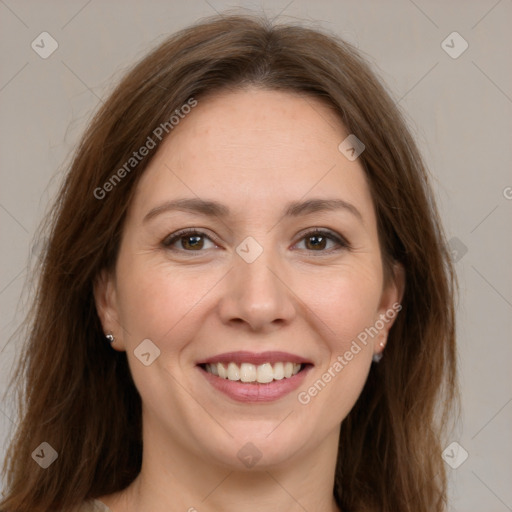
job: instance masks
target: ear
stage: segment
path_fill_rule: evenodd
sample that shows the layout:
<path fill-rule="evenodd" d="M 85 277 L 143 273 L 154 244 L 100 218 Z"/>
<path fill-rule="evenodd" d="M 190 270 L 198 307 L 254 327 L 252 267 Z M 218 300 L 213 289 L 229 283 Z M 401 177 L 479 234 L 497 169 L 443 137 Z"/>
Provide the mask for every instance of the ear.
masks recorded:
<path fill-rule="evenodd" d="M 116 290 L 115 278 L 111 273 L 104 269 L 100 273 L 94 281 L 93 290 L 94 298 L 97 312 L 105 334 L 113 334 L 114 340 L 111 347 L 122 352 L 124 349 L 123 330 L 119 321 L 119 315 Z"/>
<path fill-rule="evenodd" d="M 402 308 L 401 303 L 404 294 L 406 278 L 404 266 L 398 262 L 393 264 L 392 270 L 392 274 L 388 279 L 384 286 L 377 314 L 376 325 L 379 331 L 374 348 L 374 355 L 382 352 L 387 341 L 389 332 L 399 312 Z"/>

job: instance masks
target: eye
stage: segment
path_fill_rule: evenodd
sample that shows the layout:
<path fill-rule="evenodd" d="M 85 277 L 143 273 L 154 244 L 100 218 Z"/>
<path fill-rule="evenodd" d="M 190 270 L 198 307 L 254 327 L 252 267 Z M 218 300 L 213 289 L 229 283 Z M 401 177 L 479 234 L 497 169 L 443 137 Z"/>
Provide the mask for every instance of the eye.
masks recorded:
<path fill-rule="evenodd" d="M 216 247 L 213 241 L 204 233 L 195 229 L 184 229 L 168 236 L 162 243 L 163 246 L 172 250 L 181 250 L 191 252 L 198 252 L 202 250 Z M 211 245 L 208 247 L 208 241 Z M 172 247 L 176 245 L 178 247 Z"/>
<path fill-rule="evenodd" d="M 304 250 L 316 252 L 325 252 L 329 253 L 341 249 L 349 249 L 350 247 L 347 241 L 342 237 L 333 232 L 321 229 L 315 229 L 306 233 L 301 239 L 297 245 L 304 243 Z"/>

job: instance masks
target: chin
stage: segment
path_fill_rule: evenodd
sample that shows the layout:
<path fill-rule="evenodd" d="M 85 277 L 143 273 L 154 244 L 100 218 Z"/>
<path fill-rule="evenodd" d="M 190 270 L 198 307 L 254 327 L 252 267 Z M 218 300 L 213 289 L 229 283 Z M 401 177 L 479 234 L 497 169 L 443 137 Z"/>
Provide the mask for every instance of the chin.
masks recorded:
<path fill-rule="evenodd" d="M 315 440 L 308 436 L 303 426 L 290 422 L 285 428 L 284 424 L 279 425 L 283 418 L 278 420 L 273 422 L 266 421 L 259 424 L 255 421 L 251 422 L 251 427 L 233 427 L 229 431 L 232 437 L 225 433 L 218 439 L 211 437 L 204 439 L 208 444 L 204 448 L 203 453 L 208 452 L 217 463 L 232 470 L 253 470 L 273 467 L 288 463 L 295 456 L 309 444 L 313 445 Z"/>

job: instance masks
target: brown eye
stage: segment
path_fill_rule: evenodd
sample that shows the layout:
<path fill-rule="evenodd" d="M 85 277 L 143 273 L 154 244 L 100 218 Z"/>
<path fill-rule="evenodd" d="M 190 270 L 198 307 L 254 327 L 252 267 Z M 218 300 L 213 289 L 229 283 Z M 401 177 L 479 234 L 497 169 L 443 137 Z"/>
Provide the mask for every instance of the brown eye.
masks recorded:
<path fill-rule="evenodd" d="M 187 235 L 183 237 L 181 237 L 181 242 L 182 248 L 195 250 L 200 249 L 204 246 L 204 241 L 200 235 Z"/>
<path fill-rule="evenodd" d="M 207 249 L 215 247 L 215 245 L 207 235 L 199 231 L 193 230 L 182 230 L 171 235 L 165 239 L 162 243 L 163 246 L 168 249 L 177 251 L 198 252 Z"/>
<path fill-rule="evenodd" d="M 299 244 L 304 242 L 304 246 L 299 248 L 303 248 L 308 251 L 313 252 L 323 252 L 328 253 L 342 249 L 349 249 L 350 247 L 349 243 L 342 237 L 332 232 L 323 230 L 314 230 L 306 234 L 299 242 Z"/>
<path fill-rule="evenodd" d="M 327 239 L 325 236 L 319 235 L 314 235 L 306 237 L 306 247 L 311 250 L 325 249 L 327 244 Z"/>

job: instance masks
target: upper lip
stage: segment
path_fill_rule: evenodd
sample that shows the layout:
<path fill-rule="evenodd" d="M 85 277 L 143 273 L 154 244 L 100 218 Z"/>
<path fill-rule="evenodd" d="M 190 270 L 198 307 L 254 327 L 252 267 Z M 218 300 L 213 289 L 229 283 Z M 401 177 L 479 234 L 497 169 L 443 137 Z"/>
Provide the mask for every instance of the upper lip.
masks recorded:
<path fill-rule="evenodd" d="M 255 365 L 260 365 L 266 363 L 289 362 L 301 364 L 312 364 L 310 361 L 298 355 L 286 352 L 278 351 L 268 351 L 259 353 L 255 353 L 246 351 L 236 351 L 216 355 L 196 363 L 199 365 L 221 363 L 228 363 L 233 362 L 239 365 L 242 363 L 251 363 Z"/>

